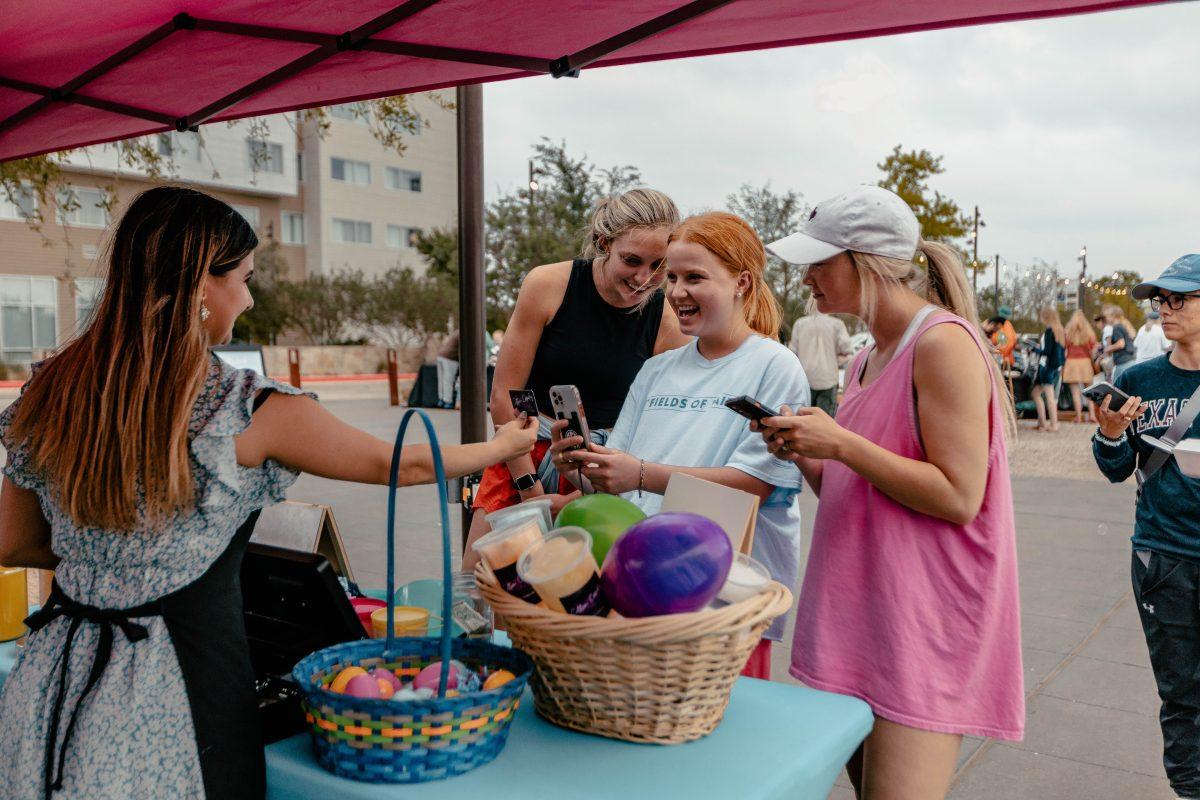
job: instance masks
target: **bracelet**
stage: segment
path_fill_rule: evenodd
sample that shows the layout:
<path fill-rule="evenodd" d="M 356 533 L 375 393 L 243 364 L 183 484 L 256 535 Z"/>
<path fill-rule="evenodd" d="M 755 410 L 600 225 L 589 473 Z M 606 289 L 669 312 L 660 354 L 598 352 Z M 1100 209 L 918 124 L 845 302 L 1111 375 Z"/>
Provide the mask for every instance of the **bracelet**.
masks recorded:
<path fill-rule="evenodd" d="M 641 458 L 639 469 L 639 480 L 637 488 L 638 496 L 640 499 L 642 496 L 642 491 L 644 486 L 645 472 L 645 460 Z"/>
<path fill-rule="evenodd" d="M 1120 447 L 1126 443 L 1127 434 L 1124 431 L 1119 439 L 1113 439 L 1104 435 L 1098 428 L 1092 438 L 1094 442 L 1112 447 Z"/>

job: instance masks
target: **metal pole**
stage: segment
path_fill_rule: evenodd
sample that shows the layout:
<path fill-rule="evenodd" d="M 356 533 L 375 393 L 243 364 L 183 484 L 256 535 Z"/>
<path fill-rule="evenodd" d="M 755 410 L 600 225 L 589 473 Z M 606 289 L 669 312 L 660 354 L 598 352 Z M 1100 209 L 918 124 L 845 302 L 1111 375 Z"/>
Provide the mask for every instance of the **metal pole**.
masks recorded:
<path fill-rule="evenodd" d="M 977 293 L 978 259 L 978 235 L 980 216 L 977 204 L 974 208 L 973 244 L 972 267 L 972 283 L 973 293 Z"/>
<path fill-rule="evenodd" d="M 1081 268 L 1077 296 L 1078 294 L 1078 307 L 1086 313 L 1086 276 L 1087 264 L 1086 260 L 1087 250 L 1085 245 L 1081 250 L 1079 258 L 1081 262 Z"/>
<path fill-rule="evenodd" d="M 482 85 L 458 86 L 456 91 L 457 121 L 458 203 L 460 283 L 460 320 L 461 406 L 460 421 L 461 443 L 487 441 L 486 354 L 484 350 L 485 324 L 483 130 Z M 465 540 L 469 528 L 471 510 L 464 504 L 462 533 Z"/>
<path fill-rule="evenodd" d="M 995 287 L 994 302 L 997 315 L 1000 305 L 1000 258 L 999 254 L 995 254 L 995 270 L 994 283 Z"/>

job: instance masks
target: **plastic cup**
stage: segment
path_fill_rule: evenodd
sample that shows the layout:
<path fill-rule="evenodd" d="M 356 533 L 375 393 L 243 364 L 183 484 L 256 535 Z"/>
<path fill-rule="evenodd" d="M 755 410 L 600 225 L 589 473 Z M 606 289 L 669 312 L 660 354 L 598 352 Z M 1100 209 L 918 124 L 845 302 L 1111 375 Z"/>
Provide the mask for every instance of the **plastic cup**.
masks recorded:
<path fill-rule="evenodd" d="M 393 630 L 396 637 L 422 637 L 427 635 L 430 615 L 428 609 L 414 606 L 395 606 L 394 611 Z M 371 613 L 371 618 L 373 638 L 381 639 L 387 636 L 387 607 L 377 609 Z"/>
<path fill-rule="evenodd" d="M 551 508 L 552 500 L 539 497 L 516 505 L 501 509 L 486 515 L 486 519 L 491 529 L 495 531 L 514 526 L 527 518 L 534 518 L 539 519 L 544 534 L 548 533 L 553 527 Z"/>
<path fill-rule="evenodd" d="M 599 570 L 592 551 L 592 538 L 586 530 L 576 527 L 566 527 L 557 530 L 525 552 L 519 560 L 517 568 L 519 576 L 533 588 L 549 610 L 575 615 L 605 616 L 611 611 L 601 589 Z"/>
<path fill-rule="evenodd" d="M 748 555 L 736 553 L 728 575 L 716 599 L 728 603 L 735 603 L 750 598 L 763 591 L 771 580 L 771 576 L 764 566 Z"/>
<path fill-rule="evenodd" d="M 495 530 L 480 538 L 473 544 L 473 548 L 491 568 L 502 588 L 511 595 L 531 603 L 538 603 L 538 595 L 531 586 L 518 575 L 517 564 L 520 557 L 524 552 L 544 539 L 545 532 L 537 519 L 524 518 L 509 527 Z"/>

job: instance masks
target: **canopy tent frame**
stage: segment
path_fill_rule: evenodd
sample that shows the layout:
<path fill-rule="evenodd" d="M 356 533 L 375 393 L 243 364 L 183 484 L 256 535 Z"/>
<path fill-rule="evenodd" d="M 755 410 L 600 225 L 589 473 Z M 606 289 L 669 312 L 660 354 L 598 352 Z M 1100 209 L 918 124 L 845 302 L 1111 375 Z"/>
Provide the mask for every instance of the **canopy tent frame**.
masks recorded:
<path fill-rule="evenodd" d="M 38 95 L 40 99 L 0 120 L 0 134 L 56 103 L 72 103 L 173 127 L 176 131 L 193 131 L 243 100 L 280 83 L 340 53 L 348 51 L 364 51 L 435 60 L 452 61 L 517 70 L 530 75 L 542 73 L 557 77 L 577 76 L 580 70 L 616 51 L 720 8 L 734 0 L 696 0 L 577 52 L 550 60 L 530 56 L 371 38 L 435 4 L 440 0 L 410 0 L 351 30 L 338 34 L 200 18 L 183 12 L 57 88 L 0 76 L 0 86 Z M 189 114 L 178 116 L 88 95 L 81 91 L 87 84 L 115 70 L 177 32 L 191 30 L 204 31 L 228 35 L 315 45 L 313 50 L 235 90 Z"/>

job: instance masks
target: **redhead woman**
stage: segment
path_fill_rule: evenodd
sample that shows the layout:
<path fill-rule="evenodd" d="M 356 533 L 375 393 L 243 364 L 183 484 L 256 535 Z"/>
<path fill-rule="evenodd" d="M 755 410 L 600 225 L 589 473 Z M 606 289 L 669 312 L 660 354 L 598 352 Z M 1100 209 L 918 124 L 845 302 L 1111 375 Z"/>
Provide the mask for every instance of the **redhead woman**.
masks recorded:
<path fill-rule="evenodd" d="M 0 499 L 0 564 L 55 569 L 55 585 L 45 607 L 27 620 L 32 632 L 0 696 L 0 786 L 5 797 L 116 800 L 261 798 L 266 791 L 254 680 L 242 620 L 239 578 L 241 559 L 261 507 L 281 500 L 300 471 L 343 480 L 387 485 L 393 446 L 340 422 L 310 395 L 217 360 L 207 348 L 229 341 L 235 320 L 253 305 L 250 288 L 257 237 L 242 216 L 227 204 L 189 188 L 161 187 L 134 198 L 112 237 L 107 285 L 89 325 L 58 353 L 35 367 L 21 397 L 0 416 L 0 439 L 8 453 Z M 532 420 L 518 420 L 503 426 L 490 443 L 443 448 L 446 471 L 459 476 L 529 453 L 537 434 Z M 402 484 L 434 481 L 430 447 L 406 446 L 399 466 Z"/>
<path fill-rule="evenodd" d="M 686 219 L 670 236 L 666 258 L 667 296 L 685 334 L 696 337 L 690 344 L 648 360 L 634 380 L 606 447 L 591 443 L 589 451 L 569 449 L 583 443 L 581 437 L 559 438 L 565 422 L 555 423 L 554 456 L 561 471 L 571 476 L 579 469 L 598 491 L 624 495 L 648 514 L 657 512 L 672 474 L 685 473 L 757 495 L 760 500 L 753 554 L 782 585 L 794 587 L 798 574 L 800 518 L 797 500 L 801 477 L 791 466 L 772 457 L 765 443 L 749 429 L 747 421 L 723 405 L 726 398 L 747 393 L 769 407 L 810 403 L 810 387 L 796 356 L 776 339 L 780 326 L 780 308 L 763 276 L 767 256 L 757 235 L 743 219 L 727 213 L 709 213 Z M 783 619 L 775 622 L 751 657 L 746 674 L 769 678 L 771 641 L 782 637 Z"/>

